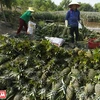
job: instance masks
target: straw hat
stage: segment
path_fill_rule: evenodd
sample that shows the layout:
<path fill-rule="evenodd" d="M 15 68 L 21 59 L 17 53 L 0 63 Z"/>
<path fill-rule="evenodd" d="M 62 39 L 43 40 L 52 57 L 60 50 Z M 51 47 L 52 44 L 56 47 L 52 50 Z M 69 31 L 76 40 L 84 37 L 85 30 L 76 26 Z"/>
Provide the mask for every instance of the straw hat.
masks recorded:
<path fill-rule="evenodd" d="M 34 12 L 33 7 L 29 7 L 28 10 Z"/>
<path fill-rule="evenodd" d="M 77 5 L 77 8 L 80 7 L 80 4 L 75 1 L 73 1 L 68 5 L 69 9 L 72 5 Z"/>

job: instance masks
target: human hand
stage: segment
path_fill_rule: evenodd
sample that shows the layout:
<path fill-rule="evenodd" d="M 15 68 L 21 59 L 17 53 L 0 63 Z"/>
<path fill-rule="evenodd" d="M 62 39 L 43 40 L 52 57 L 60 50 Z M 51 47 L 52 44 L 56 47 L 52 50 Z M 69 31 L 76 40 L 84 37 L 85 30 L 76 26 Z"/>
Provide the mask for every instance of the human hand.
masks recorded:
<path fill-rule="evenodd" d="M 78 24 L 79 29 L 82 29 L 82 25 L 79 21 Z"/>

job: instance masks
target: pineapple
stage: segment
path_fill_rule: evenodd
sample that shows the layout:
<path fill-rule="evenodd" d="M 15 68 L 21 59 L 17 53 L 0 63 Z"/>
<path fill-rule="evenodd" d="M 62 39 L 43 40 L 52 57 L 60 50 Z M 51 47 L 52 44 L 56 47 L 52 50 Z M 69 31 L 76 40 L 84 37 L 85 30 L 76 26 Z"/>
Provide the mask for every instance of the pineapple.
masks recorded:
<path fill-rule="evenodd" d="M 80 71 L 77 69 L 71 69 L 72 75 L 77 77 L 80 76 Z"/>
<path fill-rule="evenodd" d="M 22 100 L 22 96 L 19 92 L 18 94 L 16 94 L 13 100 Z"/>
<path fill-rule="evenodd" d="M 95 77 L 96 71 L 93 69 L 89 69 L 88 78 L 89 79 L 91 80 L 92 79 Z"/>
<path fill-rule="evenodd" d="M 83 50 L 79 50 L 78 53 L 79 57 L 80 56 L 84 54 L 84 51 Z"/>
<path fill-rule="evenodd" d="M 78 52 L 79 50 L 78 46 L 77 48 L 76 46 L 74 49 L 75 52 Z"/>
<path fill-rule="evenodd" d="M 95 87 L 95 92 L 97 97 L 100 97 L 100 84 L 96 84 Z"/>
<path fill-rule="evenodd" d="M 74 95 L 74 90 L 73 86 L 70 85 L 68 86 L 66 92 L 67 90 L 66 99 L 67 100 L 72 100 L 72 99 Z"/>
<path fill-rule="evenodd" d="M 85 87 L 85 92 L 87 95 L 91 95 L 94 91 L 94 85 L 90 83 L 87 83 Z"/>
<path fill-rule="evenodd" d="M 92 54 L 90 50 L 88 50 L 85 54 L 86 57 L 91 58 L 92 56 Z"/>

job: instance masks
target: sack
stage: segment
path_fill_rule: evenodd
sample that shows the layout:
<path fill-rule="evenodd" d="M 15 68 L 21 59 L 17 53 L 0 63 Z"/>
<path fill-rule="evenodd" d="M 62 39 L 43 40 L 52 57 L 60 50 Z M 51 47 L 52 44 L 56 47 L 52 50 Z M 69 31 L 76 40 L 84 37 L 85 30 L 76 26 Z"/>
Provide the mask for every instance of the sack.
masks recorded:
<path fill-rule="evenodd" d="M 28 24 L 27 34 L 33 34 L 35 31 L 36 25 L 37 24 L 31 21 L 29 21 Z"/>
<path fill-rule="evenodd" d="M 59 46 L 63 46 L 61 45 L 66 41 L 64 39 L 55 37 L 44 37 L 51 42 L 53 44 L 59 47 Z"/>
<path fill-rule="evenodd" d="M 78 25 L 79 29 L 82 29 L 82 26 L 80 22 L 78 22 Z"/>

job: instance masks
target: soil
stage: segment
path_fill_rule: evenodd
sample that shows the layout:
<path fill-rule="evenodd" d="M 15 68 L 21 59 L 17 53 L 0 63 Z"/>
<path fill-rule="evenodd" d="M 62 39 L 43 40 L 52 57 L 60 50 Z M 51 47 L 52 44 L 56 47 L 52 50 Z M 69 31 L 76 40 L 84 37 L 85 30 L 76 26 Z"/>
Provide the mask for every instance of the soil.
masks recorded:
<path fill-rule="evenodd" d="M 18 25 L 20 23 L 15 24 L 17 25 L 14 24 L 2 21 L 0 21 L 0 34 L 7 34 L 12 37 L 13 36 L 15 36 L 17 31 Z M 19 32 L 22 34 L 26 33 L 24 29 L 21 30 L 23 31 Z"/>
<path fill-rule="evenodd" d="M 0 34 L 4 34 L 8 33 L 9 34 L 15 34 L 17 30 L 17 28 L 14 28 L 12 25 L 12 24 L 2 21 L 0 21 Z"/>

